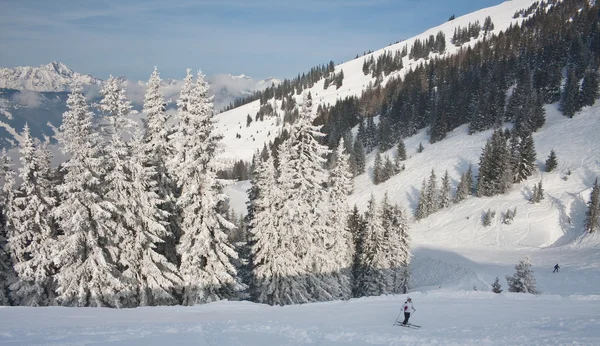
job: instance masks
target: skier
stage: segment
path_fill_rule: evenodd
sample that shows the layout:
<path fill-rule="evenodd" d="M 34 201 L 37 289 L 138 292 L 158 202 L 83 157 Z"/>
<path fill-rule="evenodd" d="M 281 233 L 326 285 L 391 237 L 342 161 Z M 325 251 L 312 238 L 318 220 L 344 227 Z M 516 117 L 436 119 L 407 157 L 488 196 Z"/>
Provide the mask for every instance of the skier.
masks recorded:
<path fill-rule="evenodd" d="M 557 263 L 554 267 L 554 269 L 553 273 L 558 272 L 560 267 L 559 266 Z"/>
<path fill-rule="evenodd" d="M 413 307 L 412 301 L 410 297 L 407 297 L 407 299 L 403 305 L 402 308 L 403 313 L 404 311 L 404 320 L 402 323 L 402 325 L 406 325 L 407 324 L 411 314 L 417 310 Z"/>

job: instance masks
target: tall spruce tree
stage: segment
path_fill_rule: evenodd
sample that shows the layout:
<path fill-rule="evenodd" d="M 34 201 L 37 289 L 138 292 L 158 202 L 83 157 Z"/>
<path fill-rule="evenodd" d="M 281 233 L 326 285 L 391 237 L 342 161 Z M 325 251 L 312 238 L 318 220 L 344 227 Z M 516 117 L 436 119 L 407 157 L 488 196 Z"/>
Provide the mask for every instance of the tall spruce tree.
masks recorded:
<path fill-rule="evenodd" d="M 557 157 L 555 151 L 553 150 L 552 149 L 546 161 L 545 162 L 545 168 L 546 172 L 550 172 L 554 170 L 558 165 Z"/>
<path fill-rule="evenodd" d="M 45 306 L 54 304 L 54 272 L 53 255 L 56 245 L 56 231 L 51 213 L 56 204 L 50 173 L 50 157 L 42 154 L 40 146 L 36 146 L 30 132 L 29 128 L 26 123 L 20 141 L 19 151 L 21 155 L 21 165 L 19 176 L 22 182 L 14 199 L 14 207 L 11 218 L 13 227 L 13 231 L 9 234 L 8 243 L 12 259 L 12 263 L 17 274 L 17 280 L 10 287 L 12 300 L 15 305 L 28 306 Z"/>
<path fill-rule="evenodd" d="M 575 114 L 577 112 L 581 109 L 580 104 L 580 92 L 579 79 L 576 75 L 574 70 L 569 70 L 567 74 L 567 78 L 563 90 L 561 98 L 561 109 L 564 115 L 572 118 Z"/>
<path fill-rule="evenodd" d="M 171 173 L 167 167 L 167 163 L 172 156 L 174 148 L 169 139 L 171 128 L 168 124 L 169 117 L 166 111 L 166 103 L 160 89 L 161 79 L 156 66 L 149 79 L 145 93 L 143 111 L 146 116 L 144 136 L 142 149 L 145 159 L 143 164 L 154 171 L 151 184 L 155 186 L 156 197 L 161 201 L 159 206 L 162 211 L 168 213 L 167 218 L 168 222 L 164 225 L 166 232 L 162 243 L 158 244 L 158 251 L 166 256 L 170 262 L 177 265 L 176 245 L 180 235 L 175 199 L 176 186 Z"/>
<path fill-rule="evenodd" d="M 364 173 L 366 168 L 366 159 L 365 154 L 364 147 L 361 140 L 358 137 L 355 139 L 353 148 L 354 150 L 354 154 L 356 162 L 356 175 L 360 175 Z"/>
<path fill-rule="evenodd" d="M 296 242 L 292 250 L 297 258 L 301 259 L 300 264 L 304 265 L 307 273 L 306 281 L 309 297 L 316 301 L 330 300 L 337 296 L 341 289 L 338 282 L 329 279 L 329 269 L 336 266 L 329 250 L 332 241 L 331 237 L 332 233 L 326 223 L 328 219 L 328 211 L 326 207 L 326 192 L 323 188 L 326 182 L 327 177 L 324 167 L 325 155 L 329 154 L 329 149 L 318 142 L 324 135 L 317 126 L 312 125 L 312 101 L 309 94 L 305 94 L 302 101 L 299 119 L 291 126 L 290 137 L 279 147 L 280 173 L 278 179 L 284 198 L 282 209 L 283 217 L 279 226 L 286 228 L 292 235 Z"/>
<path fill-rule="evenodd" d="M 425 191 L 426 199 L 425 198 L 426 206 L 426 210 L 428 211 L 428 215 L 436 212 L 439 208 L 439 196 L 440 192 L 437 187 L 437 177 L 433 168 L 427 184 L 426 193 Z"/>
<path fill-rule="evenodd" d="M 116 226 L 111 213 L 113 206 L 102 198 L 102 186 L 104 167 L 102 157 L 101 138 L 99 133 L 94 131 L 93 116 L 86 103 L 81 86 L 74 85 L 67 101 L 67 110 L 63 115 L 63 120 L 58 138 L 61 149 L 70 159 L 63 164 L 61 169 L 63 176 L 62 182 L 57 187 L 61 202 L 54 210 L 54 214 L 63 233 L 58 239 L 56 260 L 60 269 L 56 275 L 57 283 L 57 303 L 66 306 L 119 306 L 119 293 L 123 288 L 116 265 L 118 251 L 113 232 Z"/>
<path fill-rule="evenodd" d="M 375 156 L 374 160 L 373 173 L 373 183 L 376 185 L 384 181 L 385 181 L 384 176 L 384 169 L 382 160 L 380 152 L 378 151 Z"/>
<path fill-rule="evenodd" d="M 586 70 L 581 87 L 580 100 L 582 106 L 592 106 L 595 102 L 599 95 L 599 91 L 600 79 L 598 75 L 598 68 L 590 68 Z"/>
<path fill-rule="evenodd" d="M 348 220 L 348 226 L 353 238 L 353 250 L 352 273 L 351 277 L 352 279 L 352 297 L 361 297 L 365 295 L 362 290 L 365 286 L 364 281 L 367 277 L 365 257 L 366 253 L 365 251 L 366 241 L 365 224 L 362 216 L 359 211 L 357 206 L 355 205 Z"/>
<path fill-rule="evenodd" d="M 586 232 L 591 233 L 596 232 L 600 230 L 600 188 L 598 184 L 598 180 L 597 177 L 593 186 L 588 204 L 588 209 L 586 213 L 585 228 Z"/>
<path fill-rule="evenodd" d="M 367 209 L 364 216 L 365 228 L 365 248 L 363 257 L 364 269 L 364 277 L 359 281 L 362 285 L 360 290 L 364 296 L 375 296 L 389 293 L 388 286 L 390 281 L 389 262 L 387 255 L 388 244 L 386 240 L 386 230 L 383 225 L 381 208 L 377 206 L 374 196 L 372 195 L 369 201 Z"/>
<path fill-rule="evenodd" d="M 448 172 L 446 169 L 443 179 L 442 177 L 442 182 L 438 198 L 439 204 L 438 204 L 440 209 L 446 208 L 450 206 L 450 200 L 451 184 Z"/>
<path fill-rule="evenodd" d="M 181 194 L 176 202 L 181 211 L 181 238 L 176 250 L 181 259 L 179 271 L 183 281 L 183 305 L 192 305 L 233 298 L 243 287 L 238 280 L 236 270 L 230 260 L 237 258 L 237 254 L 228 240 L 224 230 L 236 227 L 221 215 L 217 205 L 226 198 L 219 192 L 213 165 L 220 136 L 214 130 L 213 105 L 207 94 L 209 89 L 203 74 L 199 72 L 195 86 L 192 82 L 191 70 L 188 70 L 178 102 L 177 127 L 173 137 L 175 144 L 175 153 L 171 170 L 175 175 Z"/>
<path fill-rule="evenodd" d="M 331 250 L 335 249 L 331 254 L 333 257 L 333 267 L 328 270 L 333 279 L 339 282 L 340 290 L 340 294 L 339 298 L 346 299 L 350 298 L 351 294 L 351 286 L 350 271 L 352 263 L 352 235 L 349 230 L 347 221 L 349 216 L 348 199 L 348 195 L 353 191 L 353 181 L 352 176 L 349 170 L 349 156 L 345 151 L 345 144 L 342 137 L 336 151 L 336 161 L 335 165 L 330 172 L 329 181 L 329 219 L 328 230 L 331 232 L 330 241 L 326 246 Z"/>
<path fill-rule="evenodd" d="M 472 191 L 472 167 L 470 164 L 467 172 L 462 174 L 459 182 L 454 200 L 454 203 L 458 203 L 466 199 L 470 195 Z"/>
<path fill-rule="evenodd" d="M 514 174 L 514 182 L 517 183 L 522 181 L 533 175 L 535 170 L 536 154 L 535 150 L 534 141 L 531 132 L 525 133 L 520 136 L 517 154 L 513 153 L 516 157 L 513 157 L 514 167 L 513 166 Z"/>
<path fill-rule="evenodd" d="M 422 219 L 426 217 L 430 214 L 428 207 L 430 203 L 427 200 L 428 196 L 427 195 L 427 185 L 426 180 L 424 177 L 421 188 L 419 200 L 417 208 L 415 212 L 415 218 L 418 220 Z"/>
<path fill-rule="evenodd" d="M 7 154 L 6 149 L 3 149 L 0 156 L 0 179 L 3 183 L 0 192 L 0 306 L 5 306 L 10 305 L 8 286 L 14 281 L 16 275 L 10 259 L 8 246 L 7 242 L 8 234 L 12 232 L 13 227 L 11 222 L 14 197 L 14 188 L 15 182 L 11 159 Z"/>

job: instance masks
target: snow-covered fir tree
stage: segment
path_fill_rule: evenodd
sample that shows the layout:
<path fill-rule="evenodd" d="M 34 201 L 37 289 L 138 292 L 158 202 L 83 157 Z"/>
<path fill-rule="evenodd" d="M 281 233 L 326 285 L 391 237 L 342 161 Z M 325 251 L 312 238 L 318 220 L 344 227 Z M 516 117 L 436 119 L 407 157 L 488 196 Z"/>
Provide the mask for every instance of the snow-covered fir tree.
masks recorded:
<path fill-rule="evenodd" d="M 280 174 L 278 181 L 284 197 L 282 227 L 288 228 L 296 242 L 293 251 L 306 267 L 308 274 L 306 279 L 310 296 L 313 300 L 320 301 L 336 299 L 342 291 L 339 281 L 332 279 L 331 274 L 339 271 L 338 265 L 331 253 L 331 248 L 335 241 L 333 237 L 334 233 L 327 224 L 328 215 L 326 190 L 323 189 L 328 177 L 323 165 L 325 161 L 324 156 L 329 153 L 327 147 L 319 143 L 319 139 L 324 136 L 319 127 L 312 125 L 312 102 L 310 94 L 304 94 L 299 117 L 290 130 L 290 136 L 279 148 Z"/>
<path fill-rule="evenodd" d="M 365 254 L 366 236 L 365 231 L 365 226 L 362 215 L 360 213 L 357 206 L 355 205 L 348 219 L 348 226 L 353 237 L 353 251 L 352 274 L 352 297 L 359 297 L 363 296 L 362 289 L 364 285 L 363 281 L 366 277 Z"/>
<path fill-rule="evenodd" d="M 480 164 L 479 175 L 477 185 L 477 194 L 480 196 L 492 196 L 498 194 L 503 194 L 507 192 L 512 185 L 514 180 L 513 173 L 512 160 L 504 132 L 500 128 L 493 133 L 491 140 L 488 140 L 484 149 L 480 157 Z"/>
<path fill-rule="evenodd" d="M 381 219 L 382 225 L 385 230 L 386 256 L 389 262 L 386 271 L 385 276 L 387 291 L 391 293 L 406 293 L 408 289 L 410 256 L 408 229 L 408 223 L 404 212 L 400 206 L 391 204 L 386 191 L 386 193 L 381 203 Z"/>
<path fill-rule="evenodd" d="M 346 299 L 351 296 L 350 270 L 352 263 L 352 235 L 349 230 L 347 221 L 349 216 L 348 199 L 348 195 L 353 191 L 353 181 L 352 176 L 349 170 L 349 156 L 345 150 L 345 144 L 342 137 L 335 153 L 336 160 L 335 165 L 330 172 L 329 181 L 329 218 L 328 229 L 331 233 L 330 253 L 334 258 L 337 269 L 330 272 L 334 279 L 339 281 L 341 292 L 341 298 Z"/>
<path fill-rule="evenodd" d="M 384 169 L 382 159 L 380 154 L 378 150 L 375 156 L 374 160 L 373 173 L 373 183 L 376 185 L 384 181 L 385 181 L 384 176 Z"/>
<path fill-rule="evenodd" d="M 388 253 L 389 245 L 386 238 L 386 230 L 382 221 L 382 214 L 381 210 L 377 205 L 373 194 L 369 201 L 367 209 L 364 216 L 365 228 L 365 239 L 363 260 L 364 266 L 363 277 L 359 280 L 362 286 L 360 289 L 362 295 L 367 296 L 374 296 L 391 293 L 388 290 L 390 281 L 390 277 Z"/>
<path fill-rule="evenodd" d="M 545 168 L 546 172 L 550 172 L 554 170 L 558 165 L 558 162 L 556 154 L 554 150 L 551 150 L 551 151 L 546 161 L 545 162 Z"/>
<path fill-rule="evenodd" d="M 145 165 L 147 158 L 143 149 L 144 144 L 142 134 L 134 131 L 131 146 L 134 153 L 128 166 L 132 179 L 128 205 L 137 212 L 128 221 L 128 231 L 121 247 L 120 263 L 124 266 L 121 276 L 125 289 L 121 296 L 124 306 L 133 306 L 172 305 L 178 303 L 177 292 L 181 282 L 176 265 L 168 260 L 164 254 L 160 253 L 159 247 L 169 236 L 167 229 L 168 219 L 168 213 L 159 207 L 164 203 L 158 191 L 157 181 L 153 178 L 157 175 L 153 165 Z"/>
<path fill-rule="evenodd" d="M 442 182 L 438 198 L 439 204 L 439 208 L 441 209 L 449 207 L 450 203 L 451 184 L 448 172 L 446 169 L 443 179 L 442 177 Z"/>
<path fill-rule="evenodd" d="M 68 110 L 63 114 L 63 120 L 58 138 L 61 149 L 70 159 L 62 165 L 63 180 L 57 187 L 62 202 L 54 210 L 53 215 L 57 218 L 59 226 L 63 233 L 58 239 L 56 260 L 60 269 L 56 275 L 57 283 L 57 300 L 59 304 L 67 306 L 119 306 L 118 294 L 123 288 L 115 265 L 118 253 L 113 232 L 116 226 L 111 213 L 113 206 L 102 198 L 101 192 L 102 174 L 104 170 L 101 152 L 101 137 L 95 130 L 92 122 L 93 116 L 86 103 L 81 86 L 74 85 L 67 101 Z"/>
<path fill-rule="evenodd" d="M 472 179 L 472 168 L 470 164 L 467 172 L 462 174 L 459 182 L 454 200 L 454 203 L 458 203 L 465 199 L 471 194 L 473 177 Z"/>
<path fill-rule="evenodd" d="M 362 142 L 358 136 L 357 136 L 354 142 L 353 149 L 354 155 L 356 162 L 356 175 L 359 175 L 364 173 L 366 168 L 366 160 L 364 147 Z"/>
<path fill-rule="evenodd" d="M 224 229 L 236 227 L 219 213 L 218 204 L 227 197 L 219 192 L 213 165 L 216 152 L 221 136 L 214 131 L 214 123 L 212 99 L 208 97 L 208 87 L 203 74 L 199 72 L 195 86 L 192 82 L 191 70 L 188 70 L 178 102 L 177 127 L 173 137 L 175 144 L 175 154 L 170 168 L 177 180 L 177 184 L 181 191 L 177 204 L 181 211 L 181 237 L 177 249 L 181 262 L 179 271 L 183 281 L 183 305 L 190 305 L 211 302 L 223 299 L 233 298 L 243 287 L 238 280 L 236 270 L 231 260 L 237 257 L 237 253 L 228 241 Z"/>
<path fill-rule="evenodd" d="M 501 289 L 501 285 L 497 276 L 495 279 L 495 280 L 491 286 L 492 288 L 492 292 L 496 293 L 500 293 L 504 290 Z"/>
<path fill-rule="evenodd" d="M 425 194 L 425 208 L 427 211 L 427 215 L 434 213 L 439 209 L 439 195 L 440 193 L 437 187 L 437 179 L 434 168 L 431 173 L 429 180 L 427 184 L 427 188 Z"/>
<path fill-rule="evenodd" d="M 54 304 L 54 273 L 53 254 L 56 244 L 56 231 L 51 213 L 56 204 L 51 180 L 50 157 L 42 153 L 42 148 L 36 146 L 30 132 L 29 128 L 26 123 L 20 139 L 19 147 L 21 166 L 19 172 L 19 177 L 22 181 L 14 200 L 14 205 L 11 218 L 13 228 L 9 236 L 8 243 L 13 266 L 17 276 L 16 280 L 10 287 L 11 299 L 15 305 L 28 306 L 45 306 Z"/>
<path fill-rule="evenodd" d="M 422 219 L 428 216 L 429 214 L 427 198 L 426 192 L 427 190 L 427 185 L 426 180 L 424 177 L 421 187 L 419 200 L 417 208 L 415 211 L 415 218 L 418 220 Z"/>
<path fill-rule="evenodd" d="M 534 273 L 531 269 L 531 264 L 529 256 L 526 256 L 524 260 L 519 261 L 519 262 L 515 267 L 516 272 L 511 276 L 505 276 L 508 284 L 508 292 L 523 293 L 537 294 L 539 293 L 536 288 L 536 281 Z"/>
<path fill-rule="evenodd" d="M 513 158 L 512 158 L 514 174 L 514 182 L 518 183 L 533 175 L 535 169 L 536 155 L 533 138 L 530 131 L 519 136 L 519 143 L 517 149 L 512 151 Z"/>
<path fill-rule="evenodd" d="M 589 233 L 596 232 L 600 230 L 600 188 L 598 184 L 598 180 L 597 177 L 593 186 L 588 204 L 588 208 L 586 212 L 585 227 L 585 231 Z"/>
<path fill-rule="evenodd" d="M 3 149 L 0 155 L 0 179 L 3 183 L 0 193 L 0 306 L 10 305 L 8 287 L 15 279 L 15 275 L 9 255 L 7 240 L 9 232 L 12 232 L 12 224 L 11 220 L 12 214 L 14 195 L 14 172 L 12 169 L 12 162 L 5 149 Z"/>
<path fill-rule="evenodd" d="M 253 236 L 252 247 L 253 279 L 253 294 L 258 302 L 273 305 L 285 305 L 301 303 L 311 301 L 308 291 L 306 281 L 307 272 L 302 258 L 298 257 L 295 248 L 297 240 L 291 230 L 280 223 L 283 218 L 283 195 L 276 181 L 276 175 L 273 158 L 269 155 L 268 159 L 256 167 L 255 187 L 259 192 L 254 201 L 254 215 L 250 222 L 251 230 Z"/>
<path fill-rule="evenodd" d="M 153 168 L 154 173 L 151 179 L 155 182 L 157 198 L 161 200 L 160 209 L 168 213 L 168 221 L 165 226 L 166 232 L 163 243 L 157 247 L 172 263 L 177 264 L 176 246 L 179 235 L 177 212 L 175 205 L 175 184 L 167 168 L 167 163 L 173 154 L 173 147 L 169 141 L 170 127 L 168 123 L 169 117 L 166 111 L 166 103 L 160 89 L 161 79 L 156 66 L 147 84 L 144 100 L 143 112 L 146 116 L 145 125 L 143 150 L 145 157 L 144 165 Z"/>

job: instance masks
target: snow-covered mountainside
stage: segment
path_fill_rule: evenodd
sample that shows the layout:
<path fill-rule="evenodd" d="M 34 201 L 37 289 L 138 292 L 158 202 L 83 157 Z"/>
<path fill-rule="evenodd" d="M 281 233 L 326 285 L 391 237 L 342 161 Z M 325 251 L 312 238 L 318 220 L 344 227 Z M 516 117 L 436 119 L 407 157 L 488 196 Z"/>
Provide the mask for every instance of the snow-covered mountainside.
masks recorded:
<path fill-rule="evenodd" d="M 0 88 L 20 90 L 28 90 L 42 92 L 59 92 L 68 91 L 70 85 L 74 82 L 78 82 L 84 85 L 100 85 L 102 81 L 99 79 L 90 75 L 75 72 L 60 62 L 54 61 L 46 65 L 42 65 L 38 67 L 32 67 L 28 66 L 11 68 L 0 68 Z"/>
<path fill-rule="evenodd" d="M 322 79 L 311 88 L 306 90 L 311 92 L 313 99 L 313 107 L 315 111 L 319 104 L 334 104 L 336 100 L 351 96 L 357 96 L 376 80 L 370 75 L 365 75 L 362 71 L 363 61 L 371 56 L 375 58 L 387 52 L 391 53 L 404 47 L 410 48 L 417 39 L 424 40 L 440 31 L 444 32 L 446 39 L 446 50 L 444 54 L 430 53 L 430 58 L 442 57 L 455 54 L 461 49 L 450 42 L 456 27 L 465 27 L 471 22 L 478 21 L 482 24 L 487 16 L 491 17 L 494 27 L 490 34 L 497 34 L 501 31 L 505 31 L 511 24 L 522 23 L 524 17 L 513 18 L 514 12 L 527 8 L 537 1 L 533 0 L 513 0 L 468 14 L 442 24 L 413 37 L 358 58 L 335 66 L 336 73 L 343 70 L 344 74 L 343 85 L 337 90 L 333 85 L 324 90 L 325 79 Z M 264 143 L 273 140 L 281 130 L 282 122 L 272 118 L 265 118 L 265 121 L 254 121 L 246 128 L 246 118 L 248 114 L 253 118 L 260 108 L 260 101 L 255 101 L 219 115 L 219 130 L 224 134 L 224 151 L 221 157 L 231 160 L 251 160 L 254 151 L 262 148 Z M 402 76 L 413 68 L 424 62 L 424 59 L 412 60 L 407 56 L 403 58 L 403 69 L 392 73 L 383 80 L 382 85 L 386 84 L 390 79 Z M 482 31 L 478 38 L 465 43 L 462 47 L 473 46 L 477 42 L 485 38 Z M 274 102 L 272 99 L 269 103 L 281 106 L 281 101 Z M 296 101 L 300 101 L 302 96 L 296 95 Z"/>

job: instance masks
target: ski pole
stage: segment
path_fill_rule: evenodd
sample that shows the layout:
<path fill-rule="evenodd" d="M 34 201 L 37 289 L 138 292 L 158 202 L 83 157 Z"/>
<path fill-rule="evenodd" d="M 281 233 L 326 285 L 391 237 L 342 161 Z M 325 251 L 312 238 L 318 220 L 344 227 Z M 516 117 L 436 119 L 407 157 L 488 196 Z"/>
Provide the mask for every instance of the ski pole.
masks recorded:
<path fill-rule="evenodd" d="M 394 323 L 393 322 L 393 326 L 396 325 L 397 321 L 398 323 L 398 317 L 399 319 L 401 312 L 402 314 L 402 310 L 398 315 Z"/>

